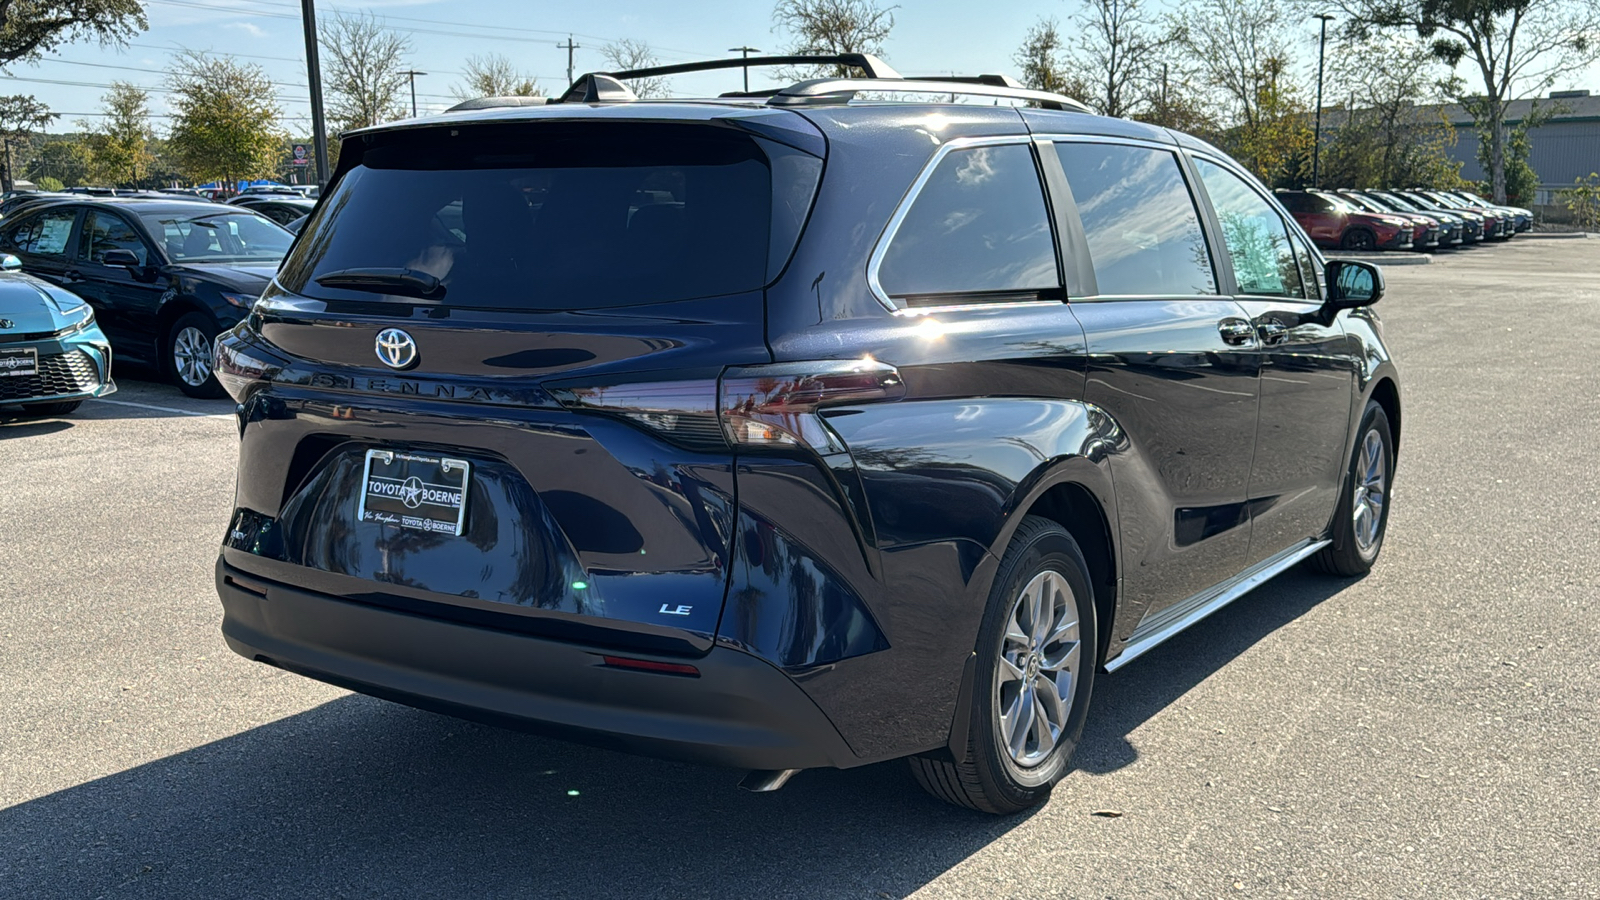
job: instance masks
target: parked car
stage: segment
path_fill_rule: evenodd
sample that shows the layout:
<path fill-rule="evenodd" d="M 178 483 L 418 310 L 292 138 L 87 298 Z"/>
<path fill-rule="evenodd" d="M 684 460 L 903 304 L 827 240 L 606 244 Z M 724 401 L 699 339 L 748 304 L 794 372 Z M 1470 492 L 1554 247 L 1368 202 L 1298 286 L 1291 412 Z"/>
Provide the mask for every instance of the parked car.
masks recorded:
<path fill-rule="evenodd" d="M 1370 212 L 1403 215 L 1421 223 L 1428 229 L 1423 244 L 1424 248 L 1434 247 L 1446 249 L 1458 246 L 1462 243 L 1463 222 L 1460 218 L 1447 214 L 1432 215 L 1418 211 L 1400 213 L 1389 209 L 1373 198 L 1354 190 L 1342 189 L 1336 193 L 1340 198 Z"/>
<path fill-rule="evenodd" d="M 1405 212 L 1415 211 L 1437 216 L 1448 214 L 1461 218 L 1463 225 L 1463 244 L 1482 242 L 1485 237 L 1485 219 L 1480 214 L 1465 210 L 1454 210 L 1443 207 L 1435 202 L 1420 198 L 1413 198 L 1396 191 L 1382 190 L 1363 190 L 1363 194 L 1396 211 Z"/>
<path fill-rule="evenodd" d="M 106 199 L 56 203 L 30 208 L 0 224 L 0 251 L 20 257 L 25 271 L 82 296 L 95 310 L 97 318 L 119 357 L 157 368 L 192 397 L 222 396 L 212 371 L 212 342 L 218 333 L 240 321 L 271 278 L 293 237 L 272 221 L 250 210 L 224 207 L 202 201 Z"/>
<path fill-rule="evenodd" d="M 77 199 L 76 195 L 59 192 L 14 192 L 0 203 L 0 218 L 11 216 L 23 208 L 41 203 L 71 199 Z"/>
<path fill-rule="evenodd" d="M 1420 206 L 1442 209 L 1478 216 L 1482 222 L 1484 240 L 1500 240 L 1510 237 L 1509 220 L 1502 214 L 1487 208 L 1469 206 L 1455 202 L 1449 202 L 1421 191 L 1413 190 L 1397 191 L 1392 192 L 1412 201 Z"/>
<path fill-rule="evenodd" d="M 284 224 L 283 227 L 292 234 L 298 235 L 309 218 L 309 215 L 303 215 Z"/>
<path fill-rule="evenodd" d="M 1454 190 L 1438 192 L 1457 199 L 1469 205 L 1482 206 L 1492 206 L 1509 211 L 1513 215 L 1515 223 L 1515 230 L 1519 233 L 1531 230 L 1533 223 L 1533 212 L 1527 208 L 1515 207 L 1504 204 L 1493 204 L 1473 192 L 1464 190 Z"/>
<path fill-rule="evenodd" d="M 117 390 L 111 376 L 112 350 L 97 325 L 92 309 L 78 297 L 49 283 L 21 273 L 22 262 L 13 255 L 0 256 L 0 415 L 14 414 L 60 416 L 76 410 L 85 399 L 104 396 Z"/>
<path fill-rule="evenodd" d="M 1468 201 L 1449 191 L 1419 189 L 1415 192 L 1433 199 L 1450 208 L 1463 208 L 1484 211 L 1500 220 L 1500 237 L 1508 239 L 1526 228 L 1520 227 L 1524 221 L 1531 228 L 1531 212 L 1518 210 L 1505 206 L 1479 201 Z"/>
<path fill-rule="evenodd" d="M 1317 193 L 1281 189 L 1276 192 L 1278 200 L 1293 216 L 1306 233 L 1319 247 L 1361 251 L 1413 249 L 1416 228 L 1410 220 L 1398 215 L 1370 213 L 1333 196 Z"/>
<path fill-rule="evenodd" d="M 281 185 L 262 185 L 249 187 L 235 196 L 230 198 L 225 202 L 235 205 L 252 200 L 269 198 L 284 199 L 304 199 L 304 195 L 293 187 Z"/>
<path fill-rule="evenodd" d="M 1401 417 L 1399 382 L 1372 306 L 1384 292 L 1376 266 L 1324 259 L 1269 191 L 1221 150 L 1181 133 L 1091 114 L 1074 100 L 1001 83 L 901 80 L 874 58 L 852 54 L 830 60 L 880 77 L 804 81 L 764 96 L 638 103 L 617 79 L 591 74 L 548 106 L 473 111 L 346 133 L 329 192 L 251 316 L 217 340 L 217 372 L 238 406 L 241 441 L 236 500 L 216 571 L 227 644 L 244 657 L 392 700 L 635 751 L 746 768 L 748 789 L 774 790 L 797 770 L 908 758 L 923 787 L 949 802 L 1001 814 L 1037 804 L 1068 769 L 1099 670 L 1115 670 L 1300 560 L 1348 577 L 1368 571 L 1382 548 Z"/>
<path fill-rule="evenodd" d="M 291 222 L 305 218 L 315 207 L 316 201 L 303 198 L 293 192 L 289 196 L 269 195 L 243 195 L 229 204 L 249 209 L 262 215 L 287 228 Z"/>

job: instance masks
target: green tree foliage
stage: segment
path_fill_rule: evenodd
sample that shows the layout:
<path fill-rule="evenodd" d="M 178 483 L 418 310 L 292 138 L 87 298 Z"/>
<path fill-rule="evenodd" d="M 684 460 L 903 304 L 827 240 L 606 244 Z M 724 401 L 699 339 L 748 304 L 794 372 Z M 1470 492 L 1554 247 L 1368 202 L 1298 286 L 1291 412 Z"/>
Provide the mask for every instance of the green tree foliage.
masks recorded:
<path fill-rule="evenodd" d="M 1581 229 L 1587 231 L 1600 231 L 1600 173 L 1592 173 L 1585 178 L 1576 179 L 1574 187 L 1561 191 L 1559 196 L 1566 207 L 1574 216 L 1574 223 Z"/>
<path fill-rule="evenodd" d="M 1540 94 L 1564 76 L 1580 71 L 1600 56 L 1600 4 L 1592 0 L 1331 0 L 1347 17 L 1347 31 L 1358 36 L 1374 29 L 1407 30 L 1426 41 L 1434 57 L 1454 68 L 1464 64 L 1474 71 L 1469 81 L 1456 81 L 1454 91 L 1473 113 L 1479 130 L 1484 133 L 1490 190 L 1496 203 L 1507 199 L 1511 134 L 1505 117 L 1511 101 Z"/>
<path fill-rule="evenodd" d="M 452 93 L 460 100 L 500 96 L 543 96 L 534 77 L 521 73 L 507 56 L 492 53 L 467 58 L 464 71 L 464 81 L 452 88 Z"/>
<path fill-rule="evenodd" d="M 66 185 L 58 179 L 50 176 L 42 176 L 36 179 L 33 179 L 38 188 L 44 191 L 62 191 Z"/>
<path fill-rule="evenodd" d="M 23 138 L 57 118 L 56 114 L 49 111 L 48 107 L 30 95 L 0 96 L 0 141 L 10 141 Z M 12 157 L 0 175 L 0 186 L 5 190 L 11 190 L 14 176 L 10 166 L 18 165 L 19 161 Z M 8 159 L 4 153 L 4 148 L 0 146 L 0 163 Z"/>
<path fill-rule="evenodd" d="M 873 0 L 779 0 L 773 11 L 774 31 L 786 32 L 791 37 L 785 52 L 791 55 L 835 55 L 847 53 L 862 53 L 883 57 L 884 45 L 895 23 L 893 12 L 898 6 L 879 7 Z M 835 66 L 788 73 L 796 77 L 845 77 L 851 74 L 849 67 Z"/>
<path fill-rule="evenodd" d="M 1286 8 L 1274 0 L 1185 0 L 1174 13 L 1182 26 L 1177 38 L 1193 59 L 1197 77 L 1224 99 L 1229 113 L 1222 123 L 1221 141 L 1225 148 L 1268 184 L 1281 184 L 1298 179 L 1301 159 L 1309 163 L 1312 135 L 1309 120 L 1310 108 L 1294 79 L 1286 74 L 1290 51 L 1285 20 Z"/>
<path fill-rule="evenodd" d="M 1559 106 L 1545 106 L 1535 101 L 1526 115 L 1518 122 L 1502 122 L 1501 148 L 1503 173 L 1503 186 L 1505 202 L 1532 204 L 1540 181 L 1531 164 L 1532 143 L 1529 132 L 1545 123 L 1560 110 Z M 1473 117 L 1479 140 L 1475 156 L 1485 172 L 1492 172 L 1495 143 L 1490 114 L 1485 110 L 1486 102 L 1483 98 L 1475 97 L 1464 101 L 1464 107 Z M 1494 190 L 1494 182 L 1492 177 L 1482 188 L 1485 193 Z"/>
<path fill-rule="evenodd" d="M 153 158 L 149 148 L 153 135 L 150 119 L 148 93 L 127 82 L 115 81 L 102 101 L 102 108 L 106 114 L 98 125 L 80 122 L 80 128 L 87 133 L 88 148 L 92 156 L 91 177 L 93 181 L 111 185 L 136 185 L 147 173 Z"/>
<path fill-rule="evenodd" d="M 0 69 L 13 63 L 33 61 L 63 44 L 82 39 L 92 39 L 104 44 L 120 44 L 146 28 L 147 24 L 140 0 L 0 0 Z"/>
<path fill-rule="evenodd" d="M 94 163 L 93 156 L 86 142 L 75 136 L 67 137 L 54 137 L 46 141 L 23 170 L 29 179 L 42 186 L 45 178 L 55 179 L 66 186 L 76 186 L 89 183 L 91 170 Z"/>
<path fill-rule="evenodd" d="M 1455 129 L 1437 107 L 1424 106 L 1441 67 L 1427 46 L 1411 40 L 1385 35 L 1341 40 L 1329 53 L 1328 95 L 1346 100 L 1342 109 L 1325 110 L 1320 181 L 1325 186 L 1354 187 L 1427 185 L 1444 189 L 1459 186 L 1461 164 L 1450 157 L 1449 148 L 1457 142 Z M 1384 65 L 1373 66 L 1372 60 L 1384 60 Z"/>
<path fill-rule="evenodd" d="M 600 53 L 612 71 L 623 71 L 655 67 L 662 63 L 647 43 L 632 39 L 623 39 L 603 46 Z M 630 79 L 628 86 L 637 97 L 643 98 L 664 97 L 668 95 L 665 78 Z"/>
<path fill-rule="evenodd" d="M 1028 31 L 1022 44 L 1012 58 L 1020 73 L 1020 80 L 1027 88 L 1060 94 L 1079 99 L 1087 98 L 1093 90 L 1087 81 L 1072 72 L 1059 30 L 1059 23 L 1054 19 L 1040 18 Z"/>
<path fill-rule="evenodd" d="M 279 124 L 281 114 L 271 82 L 259 66 L 224 56 L 210 56 L 187 50 L 176 58 L 167 76 L 174 117 L 167 143 L 169 155 L 186 179 L 197 184 L 216 179 L 231 181 L 275 175 L 284 135 Z"/>
<path fill-rule="evenodd" d="M 334 132 L 370 126 L 408 116 L 410 111 L 405 59 L 412 49 L 409 41 L 384 27 L 371 14 L 351 15 L 340 12 L 322 27 L 322 61 L 329 120 Z"/>

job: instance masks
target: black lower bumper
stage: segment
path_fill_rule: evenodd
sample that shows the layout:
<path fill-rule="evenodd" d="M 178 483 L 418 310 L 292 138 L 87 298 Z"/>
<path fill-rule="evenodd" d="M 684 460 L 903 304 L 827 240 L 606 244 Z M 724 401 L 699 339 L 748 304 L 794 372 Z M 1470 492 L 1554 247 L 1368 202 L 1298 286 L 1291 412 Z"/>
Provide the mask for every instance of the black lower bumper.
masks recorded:
<path fill-rule="evenodd" d="M 749 769 L 845 767 L 860 763 L 829 720 L 789 676 L 754 656 L 721 645 L 693 662 L 699 677 L 614 668 L 606 665 L 601 654 L 618 652 L 398 612 L 245 576 L 218 562 L 218 589 L 225 612 L 222 630 L 229 647 L 240 655 L 339 686 L 428 710 L 640 754 Z M 691 662 L 663 657 L 660 662 Z"/>

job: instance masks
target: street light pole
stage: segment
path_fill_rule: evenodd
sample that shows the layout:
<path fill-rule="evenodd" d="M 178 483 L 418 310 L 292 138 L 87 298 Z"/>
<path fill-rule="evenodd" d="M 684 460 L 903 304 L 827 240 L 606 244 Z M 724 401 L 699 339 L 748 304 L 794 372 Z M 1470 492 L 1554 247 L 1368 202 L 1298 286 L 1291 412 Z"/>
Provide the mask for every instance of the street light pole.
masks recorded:
<path fill-rule="evenodd" d="M 417 117 L 418 113 L 414 80 L 416 76 L 424 76 L 429 74 L 425 72 L 412 70 L 408 70 L 400 73 L 408 77 L 410 84 L 410 88 L 412 111 L 413 118 Z"/>
<path fill-rule="evenodd" d="M 742 46 L 735 48 L 729 48 L 729 52 L 741 52 L 746 60 L 752 52 L 760 53 L 760 49 L 747 46 Z M 748 65 L 742 66 L 743 72 L 743 77 L 744 93 L 749 93 Z"/>
<path fill-rule="evenodd" d="M 321 84 L 317 32 L 314 7 L 314 0 L 301 0 L 306 48 L 306 57 L 313 126 L 313 141 L 317 183 L 325 186 L 328 176 L 328 153 Z"/>
<path fill-rule="evenodd" d="M 1317 92 L 1313 154 L 1312 188 L 1320 188 L 1320 143 L 1323 101 L 1323 87 L 1326 32 L 1327 25 L 1334 17 L 1326 13 L 1314 16 L 1320 20 L 1319 58 L 1317 84 Z"/>

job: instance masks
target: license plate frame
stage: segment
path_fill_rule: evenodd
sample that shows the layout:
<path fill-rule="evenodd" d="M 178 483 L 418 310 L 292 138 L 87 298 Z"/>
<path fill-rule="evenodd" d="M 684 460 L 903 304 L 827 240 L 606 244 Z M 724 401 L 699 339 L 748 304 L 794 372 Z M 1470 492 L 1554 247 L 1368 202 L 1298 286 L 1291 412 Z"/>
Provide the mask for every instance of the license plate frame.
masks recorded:
<path fill-rule="evenodd" d="M 36 347 L 21 347 L 19 348 L 0 348 L 0 377 L 18 377 L 37 376 L 39 372 L 39 355 Z"/>
<path fill-rule="evenodd" d="M 470 461 L 452 457 L 395 449 L 373 448 L 366 450 L 357 511 L 359 522 L 374 522 L 399 528 L 460 537 L 464 533 L 472 469 Z M 459 484 L 454 482 L 459 473 Z"/>

